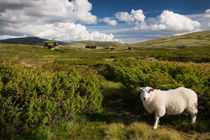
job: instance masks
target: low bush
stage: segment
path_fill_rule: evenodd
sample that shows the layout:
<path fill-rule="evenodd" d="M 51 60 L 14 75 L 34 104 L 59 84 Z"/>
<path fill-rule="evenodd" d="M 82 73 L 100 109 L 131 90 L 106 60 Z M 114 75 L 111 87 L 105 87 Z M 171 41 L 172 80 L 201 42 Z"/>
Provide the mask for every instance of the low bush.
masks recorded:
<path fill-rule="evenodd" d="M 62 71 L 58 72 L 49 72 L 42 69 L 35 69 L 37 70 L 27 69 L 19 66 L 15 66 L 7 64 L 0 64 L 0 117 L 1 135 L 11 134 L 17 132 L 23 132 L 35 130 L 41 130 L 53 124 L 58 124 L 66 121 L 73 118 L 78 114 L 90 114 L 101 110 L 102 97 L 101 90 L 101 85 L 100 81 L 96 75 L 90 75 L 85 77 L 80 74 L 74 70 L 66 72 Z"/>
<path fill-rule="evenodd" d="M 209 72 L 205 71 L 200 68 L 188 66 L 185 66 L 173 63 L 150 62 L 140 62 L 134 60 L 122 59 L 118 59 L 111 63 L 106 63 L 98 66 L 98 70 L 109 79 L 123 83 L 126 88 L 130 90 L 130 92 L 136 95 L 136 87 L 142 86 L 140 87 L 150 86 L 154 88 L 163 90 L 172 89 L 179 87 L 184 87 L 192 89 L 198 94 L 199 100 L 199 109 L 203 114 L 208 115 L 210 111 L 210 101 L 208 100 L 210 97 L 210 85 L 209 87 L 210 76 Z"/>

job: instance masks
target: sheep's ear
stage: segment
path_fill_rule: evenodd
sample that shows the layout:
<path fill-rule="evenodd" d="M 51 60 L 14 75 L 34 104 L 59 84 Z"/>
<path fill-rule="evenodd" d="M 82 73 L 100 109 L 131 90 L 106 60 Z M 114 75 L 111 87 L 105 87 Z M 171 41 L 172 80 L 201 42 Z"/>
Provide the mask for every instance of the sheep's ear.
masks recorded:
<path fill-rule="evenodd" d="M 151 87 L 150 92 L 155 90 L 156 89 L 152 88 Z"/>
<path fill-rule="evenodd" d="M 138 87 L 137 89 L 136 87 L 137 91 L 141 91 L 143 88 L 142 87 Z"/>

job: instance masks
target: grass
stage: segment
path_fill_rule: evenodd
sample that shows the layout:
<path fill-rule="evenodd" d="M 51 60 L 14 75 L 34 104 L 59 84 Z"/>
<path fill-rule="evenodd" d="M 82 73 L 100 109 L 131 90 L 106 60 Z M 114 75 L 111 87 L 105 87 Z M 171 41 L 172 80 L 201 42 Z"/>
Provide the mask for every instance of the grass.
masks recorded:
<path fill-rule="evenodd" d="M 209 46 L 210 42 L 209 37 L 210 39 L 210 31 L 201 31 L 203 32 L 198 32 L 182 35 L 176 36 L 162 37 L 164 38 L 155 39 L 147 41 L 134 44 L 133 45 L 133 46 L 137 47 L 141 47 L 158 48 L 167 48 L 176 49 L 178 47 L 182 46 L 186 46 L 190 48 L 197 47 Z"/>
<path fill-rule="evenodd" d="M 143 59 L 154 58 L 158 60 L 165 61 L 190 62 L 194 62 L 198 63 L 203 62 L 210 62 L 210 54 L 209 56 L 210 42 L 208 36 L 210 36 L 210 30 L 205 32 L 201 32 L 179 36 L 169 37 L 143 42 L 135 44 L 122 44 L 114 42 L 77 42 L 76 48 L 74 43 L 69 45 L 59 46 L 59 48 L 53 51 L 49 50 L 45 47 L 39 46 L 26 45 L 6 44 L 0 43 L 0 53 L 1 57 L 11 58 L 16 59 L 23 61 L 28 64 L 32 63 L 32 64 L 38 61 L 42 64 L 45 63 L 51 63 L 55 61 L 55 63 L 60 63 L 74 65 L 93 65 L 98 63 L 107 59 L 124 58 L 131 58 L 140 60 Z M 103 46 L 98 49 L 84 49 L 84 43 L 89 44 L 96 44 Z M 102 48 L 106 46 L 112 46 L 116 47 L 116 50 L 105 50 Z M 133 50 L 128 50 L 127 47 L 132 46 L 136 48 Z M 181 46 L 186 46 L 189 48 L 178 48 Z M 192 40 L 196 40 L 195 42 Z"/>
<path fill-rule="evenodd" d="M 153 139 L 160 140 L 183 140 L 183 139 L 178 132 L 170 130 L 165 129 L 163 128 L 157 132 L 157 131 L 151 129 L 148 125 L 144 123 L 135 122 L 127 126 L 121 123 L 116 124 L 116 123 L 110 125 L 109 128 L 107 128 L 105 132 L 106 136 L 105 139 L 121 140 L 125 139 L 138 140 L 149 140 Z"/>

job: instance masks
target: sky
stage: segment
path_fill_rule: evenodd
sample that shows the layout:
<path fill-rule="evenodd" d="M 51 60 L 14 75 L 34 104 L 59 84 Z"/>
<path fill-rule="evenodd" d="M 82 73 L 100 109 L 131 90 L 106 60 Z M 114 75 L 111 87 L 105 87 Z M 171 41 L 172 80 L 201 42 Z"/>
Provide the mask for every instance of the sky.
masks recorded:
<path fill-rule="evenodd" d="M 188 33 L 200 31 L 210 30 L 210 0 L 0 0 L 0 39 L 14 38 L 19 37 L 29 37 L 34 36 L 48 39 L 64 41 L 92 40 L 99 41 L 118 41 L 128 43 L 134 43 L 151 39 Z"/>

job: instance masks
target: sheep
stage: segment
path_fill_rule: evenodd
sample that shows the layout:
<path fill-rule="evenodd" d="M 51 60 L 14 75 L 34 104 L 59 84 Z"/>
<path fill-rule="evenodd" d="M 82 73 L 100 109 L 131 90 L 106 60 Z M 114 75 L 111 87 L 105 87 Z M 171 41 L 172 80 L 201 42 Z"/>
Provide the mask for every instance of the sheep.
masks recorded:
<path fill-rule="evenodd" d="M 156 129 L 158 125 L 159 121 L 159 119 L 165 115 L 165 114 L 172 115 L 178 115 L 184 112 L 186 112 L 190 114 L 191 116 L 191 124 L 194 125 L 196 121 L 196 116 L 198 112 L 198 111 L 197 107 L 198 103 L 197 95 L 193 90 L 182 87 L 180 87 L 176 89 L 166 91 L 160 90 L 155 89 L 151 87 L 141 87 L 136 89 L 139 91 L 143 91 L 141 93 L 141 99 L 146 110 L 150 113 L 155 113 L 155 122 L 153 128 L 154 129 Z"/>

